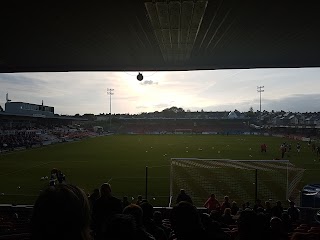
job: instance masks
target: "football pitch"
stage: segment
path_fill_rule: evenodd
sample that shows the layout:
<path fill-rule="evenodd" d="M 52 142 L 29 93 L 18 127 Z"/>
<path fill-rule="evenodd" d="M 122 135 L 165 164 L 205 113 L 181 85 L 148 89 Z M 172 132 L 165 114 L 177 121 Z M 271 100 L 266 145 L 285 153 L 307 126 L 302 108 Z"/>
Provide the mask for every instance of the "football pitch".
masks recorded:
<path fill-rule="evenodd" d="M 40 180 L 46 176 L 50 177 L 51 168 L 59 168 L 66 176 L 67 182 L 80 186 L 85 192 L 90 193 L 104 182 L 109 182 L 112 186 L 113 194 L 120 198 L 126 196 L 134 201 L 138 195 L 145 195 L 145 170 L 148 165 L 148 198 L 154 206 L 168 206 L 169 199 L 170 173 L 170 158 L 200 158 L 246 160 L 271 160 L 277 158 L 281 159 L 280 146 L 283 142 L 292 143 L 292 152 L 284 157 L 298 167 L 306 169 L 299 187 L 309 183 L 320 183 L 320 159 L 311 151 L 311 147 L 305 142 L 301 142 L 301 151 L 299 155 L 296 151 L 296 141 L 282 138 L 261 136 L 231 135 L 227 136 L 215 135 L 113 135 L 108 136 L 92 138 L 70 143 L 65 143 L 17 152 L 0 154 L 0 203 L 33 204 L 40 191 L 48 185 L 48 180 Z M 260 153 L 260 146 L 264 142 L 268 147 L 266 153 Z M 235 171 L 228 174 L 236 176 L 239 172 Z M 227 193 L 232 201 L 232 191 Z M 220 185 L 216 181 L 214 185 Z"/>

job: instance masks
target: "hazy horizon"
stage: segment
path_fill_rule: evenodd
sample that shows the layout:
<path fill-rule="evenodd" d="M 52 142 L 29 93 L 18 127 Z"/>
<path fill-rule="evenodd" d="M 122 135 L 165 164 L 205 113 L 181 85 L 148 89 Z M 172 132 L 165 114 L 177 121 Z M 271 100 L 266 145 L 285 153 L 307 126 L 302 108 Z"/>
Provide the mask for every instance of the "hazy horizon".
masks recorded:
<path fill-rule="evenodd" d="M 69 115 L 91 113 L 96 114 L 109 113 L 109 95 L 107 95 L 107 88 L 114 88 L 112 99 L 112 113 L 127 113 L 134 114 L 145 112 L 161 111 L 166 108 L 174 106 L 193 111 L 232 111 L 236 109 L 242 112 L 247 111 L 253 106 L 254 111 L 259 110 L 259 94 L 256 86 L 264 86 L 265 92 L 262 93 L 262 111 L 267 110 L 299 112 L 320 112 L 320 83 L 318 79 L 320 75 L 320 68 L 278 68 L 276 69 L 250 69 L 167 72 L 143 72 L 144 79 L 141 83 L 136 78 L 137 72 L 68 72 L 36 73 L 0 73 L 0 105 L 4 108 L 6 93 L 9 93 L 9 98 L 13 101 L 19 101 L 40 104 L 43 100 L 44 104 L 55 108 L 55 113 Z"/>

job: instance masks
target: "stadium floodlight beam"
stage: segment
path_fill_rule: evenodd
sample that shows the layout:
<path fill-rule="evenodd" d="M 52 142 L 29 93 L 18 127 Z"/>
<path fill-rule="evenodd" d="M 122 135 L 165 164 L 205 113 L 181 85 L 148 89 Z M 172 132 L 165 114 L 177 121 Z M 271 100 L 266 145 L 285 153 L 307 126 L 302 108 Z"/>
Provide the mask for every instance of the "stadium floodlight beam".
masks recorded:
<path fill-rule="evenodd" d="M 263 91 L 264 93 L 264 86 L 257 86 L 257 92 L 259 92 L 260 94 L 260 115 L 259 120 L 260 126 L 261 128 L 261 120 L 262 116 L 261 107 L 261 94 Z"/>
<path fill-rule="evenodd" d="M 111 99 L 112 95 L 114 95 L 114 89 L 108 88 L 107 88 L 107 94 L 110 95 L 110 102 L 109 100 L 110 104 L 110 117 L 109 115 L 110 123 L 109 129 L 111 132 L 111 101 L 112 97 Z"/>

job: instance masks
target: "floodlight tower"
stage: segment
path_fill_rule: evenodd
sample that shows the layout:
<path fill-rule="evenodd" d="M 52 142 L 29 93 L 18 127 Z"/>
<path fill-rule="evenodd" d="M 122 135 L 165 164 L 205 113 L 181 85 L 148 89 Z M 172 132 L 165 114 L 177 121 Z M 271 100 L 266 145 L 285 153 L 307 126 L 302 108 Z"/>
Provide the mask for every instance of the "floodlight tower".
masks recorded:
<path fill-rule="evenodd" d="M 261 118 L 262 114 L 261 109 L 261 93 L 264 92 L 264 86 L 257 86 L 257 92 L 260 93 L 260 119 L 259 117 L 260 127 L 261 125 Z"/>
<path fill-rule="evenodd" d="M 110 116 L 109 117 L 110 121 L 110 125 L 109 129 L 111 132 L 111 102 L 112 98 L 111 98 L 113 94 L 114 96 L 114 89 L 108 88 L 107 89 L 107 94 L 110 95 Z"/>

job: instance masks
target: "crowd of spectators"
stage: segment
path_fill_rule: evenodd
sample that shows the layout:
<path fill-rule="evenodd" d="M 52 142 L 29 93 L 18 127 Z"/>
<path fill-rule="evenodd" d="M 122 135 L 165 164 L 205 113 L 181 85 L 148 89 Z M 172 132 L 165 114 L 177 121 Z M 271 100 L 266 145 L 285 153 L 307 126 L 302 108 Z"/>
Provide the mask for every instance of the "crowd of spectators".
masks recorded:
<path fill-rule="evenodd" d="M 293 233 L 295 224 L 299 224 L 299 212 L 292 201 L 289 208 L 286 212 L 278 201 L 274 207 L 269 201 L 263 204 L 259 199 L 252 207 L 250 203 L 246 203 L 240 209 L 234 201 L 230 203 L 227 195 L 221 203 L 216 199 L 213 193 L 205 203 L 205 207 L 209 210 L 205 213 L 201 213 L 192 203 L 191 197 L 182 189 L 179 195 L 176 204 L 171 211 L 169 219 L 163 219 L 161 211 L 155 211 L 151 204 L 140 196 L 136 203 L 129 203 L 127 196 L 121 200 L 113 196 L 110 184 L 104 182 L 99 189 L 95 189 L 89 197 L 79 188 L 68 184 L 62 184 L 51 187 L 41 193 L 34 206 L 32 221 L 32 237 L 37 240 L 44 239 L 68 239 L 87 240 L 92 239 L 99 240 L 109 239 L 114 240 L 119 239 L 174 240 L 205 239 L 230 240 L 235 239 L 244 240 L 259 239 L 268 240 L 275 239 L 280 240 L 299 239 L 299 233 Z M 306 233 L 303 239 L 312 239 Z"/>
<path fill-rule="evenodd" d="M 15 148 L 22 147 L 30 148 L 34 145 L 39 144 L 41 144 L 41 140 L 40 140 L 39 136 L 37 136 L 35 132 L 23 131 L 19 131 L 13 134 L 0 135 L 0 150 L 14 150 Z"/>

